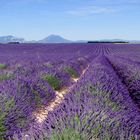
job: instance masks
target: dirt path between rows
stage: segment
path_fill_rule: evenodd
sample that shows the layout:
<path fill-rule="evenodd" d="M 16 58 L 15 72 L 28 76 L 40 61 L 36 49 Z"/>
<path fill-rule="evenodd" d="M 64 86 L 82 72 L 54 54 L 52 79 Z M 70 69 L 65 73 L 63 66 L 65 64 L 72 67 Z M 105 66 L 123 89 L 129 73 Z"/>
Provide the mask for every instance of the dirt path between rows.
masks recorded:
<path fill-rule="evenodd" d="M 72 83 L 72 86 L 66 88 L 60 91 L 54 91 L 56 92 L 56 96 L 55 99 L 54 99 L 45 107 L 36 112 L 33 113 L 34 116 L 35 114 L 36 119 L 39 124 L 42 124 L 45 120 L 47 116 L 49 111 L 53 111 L 61 102 L 62 104 L 62 102 L 64 99 L 64 95 L 68 93 L 69 93 L 69 92 L 74 86 L 80 78 L 83 74 L 84 75 L 87 70 L 89 66 L 89 65 L 85 68 L 87 69 L 84 69 L 80 77 L 76 79 L 73 79 L 74 83 L 73 85 Z"/>

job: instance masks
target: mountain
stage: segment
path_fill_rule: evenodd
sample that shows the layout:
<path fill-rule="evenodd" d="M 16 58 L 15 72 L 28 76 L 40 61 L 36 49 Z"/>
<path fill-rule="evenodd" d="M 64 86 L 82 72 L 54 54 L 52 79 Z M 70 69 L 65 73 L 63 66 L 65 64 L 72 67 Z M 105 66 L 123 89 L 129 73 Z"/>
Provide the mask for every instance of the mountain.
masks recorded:
<path fill-rule="evenodd" d="M 78 40 L 73 43 L 87 43 L 89 41 L 87 40 Z"/>
<path fill-rule="evenodd" d="M 133 44 L 134 43 L 139 44 L 140 42 L 140 40 L 131 40 L 119 39 L 106 39 L 102 40 L 99 41 L 110 41 L 112 42 L 115 41 L 113 42 L 117 41 L 115 42 L 119 41 L 117 42 L 121 41 L 128 42 Z"/>
<path fill-rule="evenodd" d="M 133 43 L 136 44 L 140 44 L 140 40 L 130 40 L 129 42 L 133 44 Z"/>
<path fill-rule="evenodd" d="M 126 41 L 127 40 L 119 39 L 102 39 L 98 41 L 102 41 L 103 43 L 103 41 L 116 42 L 122 41 Z"/>
<path fill-rule="evenodd" d="M 24 43 L 25 42 L 24 38 L 18 38 L 11 35 L 7 35 L 9 36 L 0 36 L 0 43 L 6 43 L 13 42 L 17 42 Z"/>
<path fill-rule="evenodd" d="M 10 43 L 8 44 L 19 43 L 17 42 L 22 43 L 86 43 L 89 41 L 87 40 L 82 40 L 72 41 L 64 38 L 58 35 L 51 35 L 41 40 L 31 40 L 27 41 L 23 38 L 20 38 L 10 35 L 6 36 L 0 36 L 0 43 Z M 114 39 L 103 39 L 99 40 L 90 40 L 93 41 L 102 41 L 100 42 L 105 41 L 113 42 L 117 41 L 115 42 L 120 41 L 125 41 L 130 43 L 134 43 L 138 44 L 139 43 L 140 45 L 140 41 L 138 40 L 130 40 Z"/>
<path fill-rule="evenodd" d="M 72 43 L 73 41 L 68 40 L 58 35 L 51 35 L 41 40 L 37 41 L 35 40 L 27 41 L 26 42 L 24 38 L 18 38 L 14 36 L 10 35 L 6 36 L 0 36 L 0 43 L 13 43 L 11 42 L 15 43 L 13 42 L 26 43 Z"/>
<path fill-rule="evenodd" d="M 41 40 L 37 41 L 39 43 L 69 43 L 74 42 L 69 40 L 68 40 L 58 35 L 51 35 Z"/>

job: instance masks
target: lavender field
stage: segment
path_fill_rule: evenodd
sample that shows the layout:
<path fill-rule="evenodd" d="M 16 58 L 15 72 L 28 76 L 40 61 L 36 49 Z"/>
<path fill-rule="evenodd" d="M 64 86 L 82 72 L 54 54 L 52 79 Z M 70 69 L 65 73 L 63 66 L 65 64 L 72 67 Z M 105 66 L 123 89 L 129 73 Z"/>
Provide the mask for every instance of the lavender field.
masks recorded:
<path fill-rule="evenodd" d="M 136 44 L 90 43 L 76 43 L 70 43 L 68 44 L 1 44 L 0 47 L 0 140 L 140 140 L 140 45 Z"/>

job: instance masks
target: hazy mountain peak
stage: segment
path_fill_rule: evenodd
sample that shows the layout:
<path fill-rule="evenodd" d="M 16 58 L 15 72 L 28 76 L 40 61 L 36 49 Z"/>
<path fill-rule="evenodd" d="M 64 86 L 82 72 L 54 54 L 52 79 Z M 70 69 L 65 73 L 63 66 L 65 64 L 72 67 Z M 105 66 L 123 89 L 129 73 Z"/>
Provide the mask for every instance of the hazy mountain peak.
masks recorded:
<path fill-rule="evenodd" d="M 25 42 L 24 38 L 18 38 L 11 35 L 6 35 L 8 36 L 0 36 L 0 43 L 4 43 L 13 42 L 20 42 L 21 43 Z"/>
<path fill-rule="evenodd" d="M 47 37 L 43 39 L 38 41 L 40 43 L 69 43 L 73 41 L 71 41 L 66 39 L 58 35 L 57 35 L 51 34 L 53 35 L 50 35 Z"/>
<path fill-rule="evenodd" d="M 63 38 L 59 35 L 52 34 L 47 37 L 48 38 L 52 37 L 56 37 Z"/>

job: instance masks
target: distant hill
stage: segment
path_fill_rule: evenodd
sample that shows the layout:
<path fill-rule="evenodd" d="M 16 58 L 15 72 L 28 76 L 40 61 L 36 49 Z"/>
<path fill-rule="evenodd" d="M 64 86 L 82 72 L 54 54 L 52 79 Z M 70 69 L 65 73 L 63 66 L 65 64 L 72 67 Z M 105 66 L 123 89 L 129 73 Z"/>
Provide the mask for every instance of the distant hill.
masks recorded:
<path fill-rule="evenodd" d="M 138 43 L 140 44 L 140 41 L 138 40 L 130 40 L 114 39 L 108 39 L 94 40 L 95 39 L 91 40 L 82 40 L 72 41 L 64 38 L 58 35 L 50 35 L 47 37 L 41 40 L 33 40 L 27 41 L 23 38 L 20 38 L 10 35 L 6 36 L 0 36 L 0 43 L 7 43 L 11 44 L 26 43 L 80 43 L 95 42 L 120 42 L 118 41 L 123 42 L 135 43 L 139 44 Z"/>
<path fill-rule="evenodd" d="M 89 41 L 85 40 L 78 40 L 73 43 L 87 43 Z"/>
<path fill-rule="evenodd" d="M 68 40 L 58 35 L 51 35 L 41 40 L 37 41 L 39 43 L 69 43 L 74 42 L 69 40 Z"/>
<path fill-rule="evenodd" d="M 18 38 L 11 35 L 7 35 L 9 36 L 0 36 L 0 43 L 4 43 L 15 42 L 24 43 L 25 42 L 24 38 Z"/>
<path fill-rule="evenodd" d="M 138 40 L 132 40 L 128 42 L 131 42 L 129 43 L 140 44 L 140 41 Z"/>

